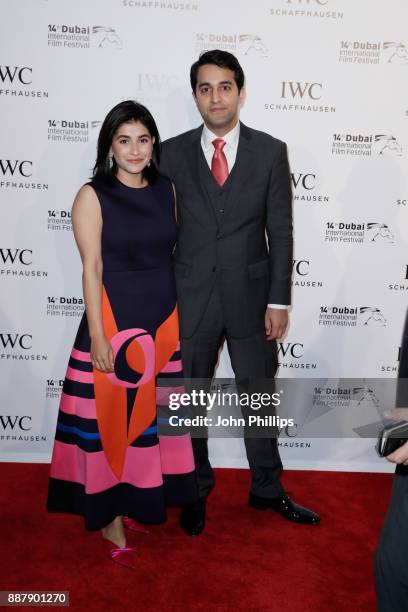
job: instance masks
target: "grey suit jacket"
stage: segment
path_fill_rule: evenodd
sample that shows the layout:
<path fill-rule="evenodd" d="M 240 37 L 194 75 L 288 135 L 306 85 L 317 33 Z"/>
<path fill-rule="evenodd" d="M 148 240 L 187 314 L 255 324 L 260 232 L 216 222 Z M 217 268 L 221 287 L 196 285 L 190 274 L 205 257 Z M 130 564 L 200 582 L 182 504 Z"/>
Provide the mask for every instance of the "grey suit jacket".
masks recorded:
<path fill-rule="evenodd" d="M 290 174 L 285 143 L 265 133 L 249 128 L 241 123 L 237 157 L 228 182 L 228 197 L 223 200 L 222 215 L 218 212 L 215 194 L 218 187 L 215 182 L 212 191 L 207 187 L 213 179 L 201 148 L 202 126 L 165 141 L 162 146 L 160 171 L 171 179 L 176 188 L 178 219 L 178 240 L 174 255 L 174 265 L 178 295 L 181 332 L 182 337 L 190 337 L 195 331 L 205 310 L 214 282 L 218 279 L 222 294 L 225 319 L 229 334 L 235 337 L 244 337 L 264 329 L 264 313 L 268 303 L 290 305 L 292 264 L 292 203 Z"/>

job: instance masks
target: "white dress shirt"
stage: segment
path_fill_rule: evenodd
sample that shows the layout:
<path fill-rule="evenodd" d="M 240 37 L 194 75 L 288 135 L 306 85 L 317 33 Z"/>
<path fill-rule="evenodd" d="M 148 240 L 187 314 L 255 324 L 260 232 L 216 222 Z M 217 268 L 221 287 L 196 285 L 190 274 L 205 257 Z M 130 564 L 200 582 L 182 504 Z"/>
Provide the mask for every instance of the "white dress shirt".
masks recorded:
<path fill-rule="evenodd" d="M 224 145 L 223 150 L 227 160 L 229 173 L 231 172 L 236 160 L 240 131 L 240 123 L 238 121 L 235 127 L 222 137 L 226 144 Z M 211 168 L 213 155 L 215 150 L 212 141 L 220 137 L 210 131 L 208 127 L 204 124 L 201 139 L 201 147 L 210 170 Z M 274 304 L 267 304 L 268 308 L 287 309 L 288 305 Z"/>

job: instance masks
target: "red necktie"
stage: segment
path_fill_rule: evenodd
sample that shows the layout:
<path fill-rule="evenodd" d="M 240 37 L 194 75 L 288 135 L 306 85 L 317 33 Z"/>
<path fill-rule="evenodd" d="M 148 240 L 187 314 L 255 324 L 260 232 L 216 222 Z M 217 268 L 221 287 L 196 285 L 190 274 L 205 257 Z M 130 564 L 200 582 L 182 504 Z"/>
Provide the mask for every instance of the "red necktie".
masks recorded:
<path fill-rule="evenodd" d="M 211 170 L 214 177 L 220 186 L 223 186 L 228 177 L 228 164 L 223 148 L 226 144 L 224 140 L 218 138 L 214 140 L 213 139 L 212 143 L 215 149 L 214 152 L 211 165 Z"/>

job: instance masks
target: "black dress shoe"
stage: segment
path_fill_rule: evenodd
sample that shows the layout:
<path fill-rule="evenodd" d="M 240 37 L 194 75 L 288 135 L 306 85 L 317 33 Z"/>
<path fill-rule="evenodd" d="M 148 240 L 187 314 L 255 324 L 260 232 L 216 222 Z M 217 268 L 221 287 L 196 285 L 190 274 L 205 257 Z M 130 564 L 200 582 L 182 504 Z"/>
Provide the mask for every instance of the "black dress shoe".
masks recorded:
<path fill-rule="evenodd" d="M 191 536 L 197 536 L 203 531 L 205 526 L 206 506 L 206 499 L 202 499 L 195 502 L 184 505 L 181 510 L 180 517 L 180 525 L 187 534 Z"/>
<path fill-rule="evenodd" d="M 270 509 L 276 511 L 288 520 L 299 523 L 316 525 L 320 523 L 320 516 L 308 509 L 293 502 L 288 495 L 285 494 L 277 498 L 266 498 L 255 495 L 250 492 L 249 497 L 249 504 L 250 506 L 259 510 L 263 510 Z"/>

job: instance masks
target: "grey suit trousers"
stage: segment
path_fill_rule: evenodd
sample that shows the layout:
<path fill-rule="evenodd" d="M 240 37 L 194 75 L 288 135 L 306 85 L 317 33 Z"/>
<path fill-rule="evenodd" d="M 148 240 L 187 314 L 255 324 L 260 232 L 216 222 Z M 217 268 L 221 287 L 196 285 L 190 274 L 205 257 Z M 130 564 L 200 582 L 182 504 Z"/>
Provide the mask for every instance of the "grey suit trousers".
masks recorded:
<path fill-rule="evenodd" d="M 214 285 L 203 317 L 195 333 L 190 337 L 181 339 L 181 346 L 184 374 L 187 379 L 212 379 L 217 362 L 220 348 L 225 338 L 237 382 L 242 379 L 272 379 L 277 369 L 277 357 L 276 342 L 266 340 L 263 327 L 255 334 L 242 338 L 236 338 L 230 335 L 224 319 L 221 293 L 217 280 Z M 278 497 L 284 493 L 280 480 L 282 467 L 276 438 L 245 438 L 245 444 L 248 461 L 252 477 L 251 491 L 256 495 L 268 498 Z M 207 438 L 192 438 L 199 494 L 201 498 L 207 497 L 214 485 L 214 477 L 208 456 Z"/>

